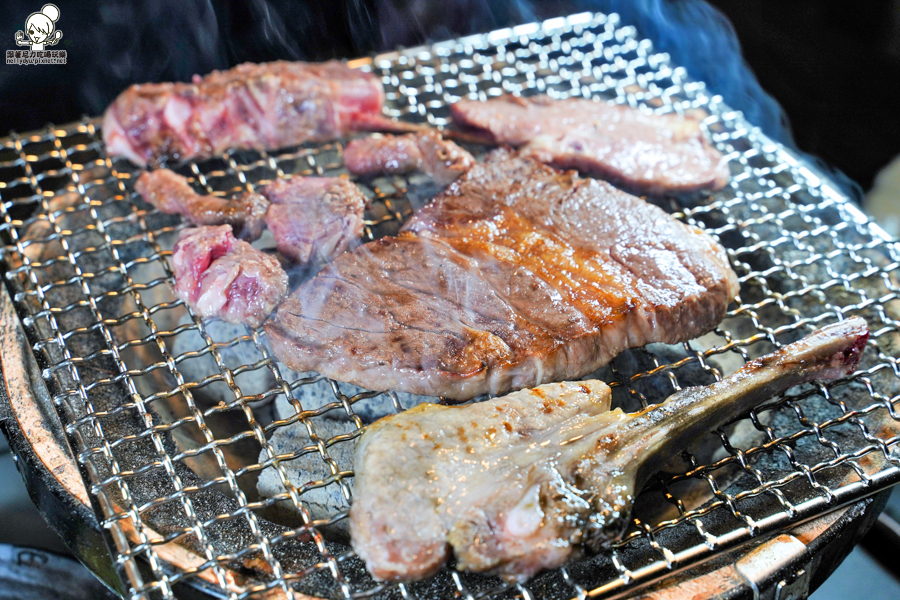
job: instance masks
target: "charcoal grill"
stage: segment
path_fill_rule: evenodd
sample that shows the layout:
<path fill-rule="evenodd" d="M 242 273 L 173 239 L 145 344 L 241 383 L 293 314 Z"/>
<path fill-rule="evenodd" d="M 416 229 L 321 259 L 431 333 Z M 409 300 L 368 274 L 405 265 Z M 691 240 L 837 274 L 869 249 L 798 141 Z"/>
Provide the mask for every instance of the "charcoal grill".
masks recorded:
<path fill-rule="evenodd" d="M 657 112 L 702 113 L 704 127 L 731 167 L 732 182 L 718 193 L 653 199 L 685 222 L 704 228 L 722 242 L 741 281 L 741 292 L 714 333 L 676 347 L 653 346 L 625 353 L 598 374 L 613 386 L 615 402 L 630 408 L 658 401 L 683 386 L 720 378 L 747 361 L 841 318 L 860 314 L 873 331 L 859 371 L 847 380 L 795 389 L 707 439 L 647 486 L 638 499 L 633 527 L 609 553 L 540 576 L 520 587 L 449 569 L 415 585 L 373 582 L 348 546 L 332 533 L 347 518 L 344 510 L 313 516 L 304 500 L 315 489 L 335 488 L 346 502 L 352 495 L 352 469 L 335 458 L 338 448 L 354 444 L 364 425 L 360 410 L 376 401 L 397 411 L 406 408 L 404 395 L 363 391 L 310 374 L 291 373 L 269 354 L 263 332 L 246 329 L 224 340 L 169 292 L 171 243 L 183 223 L 144 204 L 132 188 L 139 171 L 125 160 L 107 157 L 96 118 L 0 140 L 0 208 L 4 280 L 10 295 L 0 305 L 4 328 L 3 369 L 10 400 L 57 417 L 65 434 L 60 440 L 32 429 L 82 502 L 91 507 L 107 541 L 116 570 L 131 598 L 173 598 L 173 586 L 187 584 L 221 598 L 580 598 L 618 595 L 725 554 L 750 541 L 777 535 L 879 492 L 900 480 L 898 389 L 900 345 L 900 247 L 868 220 L 820 170 L 754 128 L 614 15 L 581 14 L 354 61 L 351 65 L 374 72 L 385 84 L 388 115 L 407 122 L 449 126 L 449 104 L 461 97 L 485 99 L 507 93 L 596 98 Z M 288 175 L 343 174 L 341 141 L 266 152 L 238 152 L 173 167 L 212 194 L 227 195 Z M 369 240 L 394 232 L 430 190 L 414 178 L 384 177 L 359 182 L 372 199 L 364 235 Z M 321 460 L 324 476 L 292 481 L 286 465 L 305 456 Z M 254 484 L 265 469 L 274 469 L 285 490 L 270 499 L 259 495 Z M 279 453 L 270 440 L 277 431 L 295 427 L 305 442 L 293 451 Z M 350 423 L 346 433 L 324 436 L 326 418 Z M 69 450 L 77 459 L 85 487 L 66 466 Z M 292 506 L 296 521 L 285 525 L 274 508 Z M 312 388 L 328 395 L 304 407 Z M 272 414 L 272 401 L 279 401 L 293 412 Z M 194 361 L 205 361 L 209 372 L 187 368 Z"/>

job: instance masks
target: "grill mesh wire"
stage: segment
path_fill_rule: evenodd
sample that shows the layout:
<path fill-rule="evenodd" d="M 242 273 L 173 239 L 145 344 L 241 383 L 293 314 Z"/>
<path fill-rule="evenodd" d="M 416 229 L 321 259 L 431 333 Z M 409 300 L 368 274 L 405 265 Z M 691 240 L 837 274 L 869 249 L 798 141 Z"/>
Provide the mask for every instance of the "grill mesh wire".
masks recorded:
<path fill-rule="evenodd" d="M 382 593 L 387 597 L 584 597 L 640 584 L 765 532 L 773 531 L 895 483 L 899 479 L 896 424 L 900 250 L 811 168 L 753 128 L 618 20 L 616 16 L 583 14 L 376 58 L 370 66 L 386 85 L 389 115 L 437 126 L 448 124 L 448 105 L 462 96 L 485 98 L 509 92 L 607 98 L 662 112 L 704 110 L 709 134 L 731 164 L 731 185 L 709 197 L 664 200 L 677 218 L 706 229 L 722 241 L 742 282 L 740 295 L 715 333 L 672 350 L 654 347 L 627 352 L 603 372 L 622 402 L 652 403 L 700 377 L 710 381 L 739 364 L 837 319 L 857 314 L 868 318 L 873 335 L 859 372 L 848 382 L 807 387 L 754 412 L 746 421 L 760 436 L 743 448 L 723 429 L 717 433 L 722 452 L 705 465 L 689 454 L 681 471 L 657 479 L 637 502 L 635 526 L 615 549 L 594 559 L 537 578 L 525 586 L 506 587 L 496 580 L 447 570 L 432 581 L 410 585 L 373 583 L 348 547 L 327 541 L 320 531 L 328 519 L 311 520 L 303 499 L 309 489 L 334 485 L 349 499 L 352 473 L 332 456 L 338 444 L 354 444 L 362 424 L 357 408 L 380 397 L 331 381 L 332 400 L 312 410 L 301 406 L 299 391 L 323 380 L 288 372 L 269 355 L 261 332 L 246 330 L 233 340 L 214 339 L 206 323 L 194 318 L 161 326 L 165 314 L 187 315 L 187 308 L 168 292 L 170 241 L 182 222 L 157 213 L 132 192 L 137 170 L 125 161 L 106 157 L 95 119 L 5 139 L 0 146 L 0 189 L 5 277 L 79 462 L 84 465 L 98 517 L 108 534 L 118 568 L 133 598 L 172 598 L 174 583 L 191 580 L 228 598 L 281 597 L 293 587 L 324 597 L 358 597 Z M 318 175 L 342 173 L 340 142 L 269 153 L 238 152 L 177 168 L 211 193 L 227 195 L 287 174 Z M 369 240 L 394 231 L 411 211 L 408 180 L 394 177 L 363 183 L 373 199 L 365 235 Z M 293 529 L 272 527 L 259 513 L 280 501 L 304 511 L 305 524 Z M 327 476 L 313 481 L 292 481 L 284 465 L 306 453 L 320 457 Z M 274 467 L 287 491 L 273 499 L 257 498 L 243 480 Z M 283 454 L 266 439 L 282 427 L 300 427 L 303 447 Z M 213 359 L 217 371 L 197 382 L 184 374 L 185 362 L 203 356 Z M 321 420 L 338 412 L 353 424 L 348 434 L 322 436 Z M 290 398 L 296 414 L 273 419 L 263 416 L 267 399 Z M 242 390 L 241 376 L 265 370 L 274 383 L 265 390 Z M 217 405 L 205 405 L 196 398 L 214 384 L 226 384 L 231 397 Z M 201 458 L 217 466 L 216 475 L 192 480 L 183 466 Z M 235 465 L 230 448 L 251 441 L 262 458 Z M 199 558 L 170 563 L 172 540 L 188 543 Z M 242 344 L 255 349 L 245 364 L 231 364 L 226 351 Z M 191 449 L 173 445 L 170 438 L 187 429 L 202 442 Z M 202 348 L 176 353 L 178 336 L 201 335 Z M 148 393 L 142 380 L 161 372 L 172 385 Z M 224 414 L 240 429 L 225 436 L 211 422 Z M 231 497 L 226 510 L 208 504 L 212 488 Z M 685 485 L 699 483 L 705 492 L 703 504 L 692 500 Z M 219 528 L 228 522 L 239 534 L 226 543 Z M 183 411 L 166 419 L 157 412 L 166 403 Z M 154 354 L 155 360 L 134 360 L 138 346 Z M 403 409 L 400 395 L 387 394 L 396 411 Z M 641 512 L 656 502 L 672 510 Z M 159 517 L 167 510 L 179 517 L 172 522 Z M 115 389 L 116 401 L 101 395 Z"/>

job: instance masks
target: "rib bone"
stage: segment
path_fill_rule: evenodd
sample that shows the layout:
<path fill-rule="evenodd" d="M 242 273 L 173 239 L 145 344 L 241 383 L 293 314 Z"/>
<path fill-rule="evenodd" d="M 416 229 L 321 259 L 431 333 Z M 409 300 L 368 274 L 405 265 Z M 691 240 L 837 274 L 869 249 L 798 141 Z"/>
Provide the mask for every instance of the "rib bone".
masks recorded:
<path fill-rule="evenodd" d="M 633 498 L 649 477 L 697 438 L 795 385 L 818 379 L 834 379 L 853 373 L 869 334 L 864 319 L 852 318 L 824 328 L 799 341 L 749 363 L 734 374 L 712 385 L 681 390 L 662 403 L 632 414 L 610 409 L 610 390 L 603 382 L 589 381 L 548 384 L 481 403 L 458 407 L 426 404 L 376 422 L 362 435 L 355 458 L 356 474 L 350 524 L 353 547 L 378 580 L 411 580 L 433 575 L 455 551 L 459 569 L 497 574 L 510 581 L 524 581 L 543 569 L 556 567 L 580 552 L 595 552 L 619 538 L 628 524 Z"/>

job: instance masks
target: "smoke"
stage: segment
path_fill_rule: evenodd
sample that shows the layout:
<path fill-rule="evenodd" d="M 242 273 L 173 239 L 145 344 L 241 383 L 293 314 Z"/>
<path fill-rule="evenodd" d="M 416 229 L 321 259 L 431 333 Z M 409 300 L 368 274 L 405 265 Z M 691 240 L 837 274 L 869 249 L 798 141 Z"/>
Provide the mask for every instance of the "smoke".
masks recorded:
<path fill-rule="evenodd" d="M 157 81 L 163 78 L 174 80 L 187 80 L 194 74 L 229 67 L 221 40 L 217 18 L 210 0 L 193 1 L 162 0 L 154 3 L 106 2 L 97 4 L 90 23 L 82 24 L 77 37 L 91 41 L 69 50 L 69 62 L 78 71 L 81 81 L 77 88 L 81 97 L 81 103 L 90 114 L 99 114 L 119 92 L 133 82 Z M 79 15 L 73 9 L 71 15 Z"/>
<path fill-rule="evenodd" d="M 777 101 L 762 88 L 751 68 L 744 59 L 734 27 L 724 14 L 704 0 L 488 0 L 481 2 L 474 0 L 375 0 L 380 21 L 381 51 L 399 46 L 409 46 L 582 12 L 618 13 L 622 24 L 636 27 L 638 37 L 651 40 L 656 51 L 669 53 L 674 64 L 685 67 L 691 79 L 704 82 L 711 93 L 720 95 L 731 108 L 741 111 L 750 123 L 757 126 L 772 139 L 797 151 L 787 115 Z M 860 186 L 839 170 L 810 155 L 803 156 L 831 176 L 847 195 L 859 202 L 863 195 Z"/>
<path fill-rule="evenodd" d="M 581 10 L 619 13 L 623 23 L 637 27 L 638 36 L 650 39 L 656 50 L 669 53 L 674 63 L 686 68 L 692 78 L 706 83 L 708 90 L 721 96 L 730 107 L 742 111 L 749 122 L 757 126 L 771 138 L 797 151 L 787 115 L 775 99 L 764 90 L 744 58 L 733 25 L 723 13 L 703 0 L 575 0 L 571 3 L 572 13 Z M 863 197 L 862 188 L 840 170 L 827 164 L 817 157 L 802 152 L 806 159 L 828 174 L 847 195 L 859 203 Z"/>
<path fill-rule="evenodd" d="M 579 12 L 618 13 L 623 25 L 634 25 L 640 37 L 650 39 L 657 51 L 669 53 L 674 63 L 685 67 L 692 78 L 706 83 L 710 92 L 721 95 L 729 106 L 743 112 L 747 119 L 775 140 L 794 148 L 790 126 L 783 110 L 762 88 L 744 59 L 733 26 L 721 12 L 703 0 L 340 0 L 326 3 L 289 0 L 220 0 L 162 0 L 156 3 L 98 2 L 84 53 L 70 47 L 71 75 L 78 69 L 76 88 L 81 99 L 81 113 L 98 114 L 130 83 L 190 79 L 191 75 L 250 61 L 291 60 L 324 60 L 330 58 L 348 58 L 436 41 Z M 858 193 L 850 180 L 836 172 L 832 172 L 851 196 Z M 73 9 L 65 11 L 66 16 L 78 14 Z"/>
<path fill-rule="evenodd" d="M 380 26 L 380 50 L 388 50 L 400 46 L 411 46 L 460 36 L 486 32 L 508 26 L 541 20 L 526 0 L 448 0 L 444 2 L 431 0 L 374 0 Z M 551 2 L 547 5 L 556 5 L 559 3 Z"/>
<path fill-rule="evenodd" d="M 723 13 L 702 0 L 583 0 L 574 3 L 579 9 L 618 13 L 624 23 L 633 25 L 637 28 L 639 36 L 653 40 L 655 50 L 669 53 L 675 63 L 685 67 L 692 78 L 706 83 L 709 90 L 722 96 L 731 107 L 742 111 L 747 119 L 774 139 L 788 145 L 793 143 L 787 116 L 777 102 L 762 89 L 756 77 L 742 56 L 740 45 L 732 24 Z"/>
<path fill-rule="evenodd" d="M 430 0 L 378 0 L 377 4 L 381 25 L 382 44 L 384 48 L 412 45 L 580 12 L 618 13 L 623 24 L 636 26 L 639 37 L 650 39 L 657 51 L 670 53 L 674 63 L 686 68 L 692 78 L 705 82 L 711 92 L 721 95 L 731 107 L 742 111 L 750 122 L 758 126 L 773 139 L 792 146 L 793 142 L 786 115 L 776 101 L 762 89 L 752 71 L 744 60 L 734 28 L 723 14 L 703 0 L 563 0 L 544 2 L 536 0 L 493 0 L 486 2 L 460 0 L 437 3 Z"/>
<path fill-rule="evenodd" d="M 91 58 L 81 88 L 89 113 L 99 114 L 118 92 L 134 82 L 189 79 L 191 75 L 248 61 L 291 60 L 321 60 L 333 57 L 346 58 L 480 32 L 583 11 L 618 12 L 623 24 L 636 26 L 639 36 L 652 40 L 656 49 L 667 53 L 695 79 L 706 82 L 711 92 L 721 95 L 730 106 L 744 112 L 749 121 L 780 142 L 792 145 L 791 133 L 782 109 L 761 87 L 743 58 L 733 27 L 723 14 L 702 0 L 344 0 L 331 3 L 261 0 L 212 2 L 208 0 L 163 0 L 154 3 L 104 2 L 95 6 L 98 13 L 90 26 Z M 84 64 L 79 56 L 72 64 Z"/>

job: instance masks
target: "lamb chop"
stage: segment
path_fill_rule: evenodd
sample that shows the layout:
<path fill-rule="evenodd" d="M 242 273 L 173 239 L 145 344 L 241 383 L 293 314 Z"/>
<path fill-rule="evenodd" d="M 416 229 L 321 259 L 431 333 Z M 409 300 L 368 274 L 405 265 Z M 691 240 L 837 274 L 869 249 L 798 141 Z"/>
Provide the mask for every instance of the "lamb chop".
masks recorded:
<path fill-rule="evenodd" d="M 434 574 L 454 551 L 458 569 L 496 574 L 511 582 L 522 582 L 542 570 L 559 566 L 571 557 L 596 552 L 620 537 L 630 520 L 632 501 L 649 477 L 700 436 L 800 383 L 844 377 L 854 372 L 869 334 L 864 320 L 857 317 L 830 325 L 789 346 L 750 362 L 728 378 L 708 386 L 682 389 L 664 402 L 632 414 L 610 409 L 610 389 L 600 381 L 567 382 L 545 385 L 481 403 L 458 407 L 426 404 L 376 422 L 365 430 L 356 450 L 354 492 L 349 521 L 353 547 L 376 580 L 411 580 Z"/>
<path fill-rule="evenodd" d="M 383 238 L 341 255 L 287 299 L 266 326 L 267 337 L 277 357 L 296 371 L 312 371 L 373 390 L 395 390 L 459 400 L 583 376 L 601 367 L 624 349 L 654 342 L 674 343 L 695 338 L 716 326 L 739 287 L 723 248 L 709 236 L 672 218 L 660 209 L 598 180 L 584 179 L 499 150 L 477 165 L 410 219 L 398 237 Z"/>
<path fill-rule="evenodd" d="M 451 106 L 451 113 L 458 124 L 479 131 L 497 143 L 520 147 L 524 155 L 561 168 L 574 168 L 650 193 L 679 192 L 705 188 L 720 189 L 729 180 L 729 172 L 722 155 L 705 139 L 697 120 L 689 117 L 651 114 L 626 106 L 581 99 L 554 100 L 546 97 L 524 98 L 505 96 L 484 101 L 463 100 Z"/>
<path fill-rule="evenodd" d="M 216 71 L 203 77 L 196 75 L 191 83 L 156 83 L 130 86 L 105 111 L 102 130 L 109 155 L 122 156 L 141 166 L 168 158 L 180 160 L 208 158 L 231 148 L 272 149 L 309 142 L 334 139 L 356 130 L 395 130 L 403 128 L 381 116 L 384 99 L 382 86 L 376 77 L 336 61 L 313 63 L 276 61 L 262 64 L 243 64 L 226 71 Z"/>
<path fill-rule="evenodd" d="M 351 141 L 344 150 L 344 164 L 350 172 L 357 175 L 369 175 L 381 173 L 398 174 L 419 170 L 431 176 L 438 185 L 444 186 L 450 184 L 473 165 L 475 160 L 470 153 L 453 142 L 442 138 L 437 132 L 429 131 L 401 136 L 386 135 L 379 137 L 372 136 Z"/>
<path fill-rule="evenodd" d="M 175 293 L 201 317 L 217 317 L 229 323 L 244 324 L 254 328 L 259 327 L 272 311 L 285 297 L 288 291 L 288 278 L 277 259 L 252 247 L 248 242 L 235 239 L 228 224 L 215 227 L 207 226 L 183 230 L 174 248 L 172 259 L 175 278 Z"/>
<path fill-rule="evenodd" d="M 185 178 L 167 169 L 159 169 L 145 172 L 136 180 L 135 188 L 147 202 L 165 214 L 180 214 L 196 225 L 217 225 L 228 224 L 243 239 L 251 241 L 259 237 L 262 232 L 269 202 L 259 194 L 248 192 L 237 195 L 230 199 L 196 193 Z"/>

